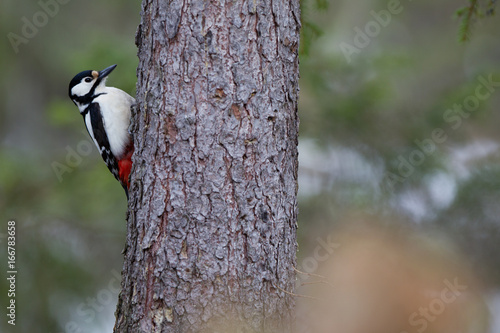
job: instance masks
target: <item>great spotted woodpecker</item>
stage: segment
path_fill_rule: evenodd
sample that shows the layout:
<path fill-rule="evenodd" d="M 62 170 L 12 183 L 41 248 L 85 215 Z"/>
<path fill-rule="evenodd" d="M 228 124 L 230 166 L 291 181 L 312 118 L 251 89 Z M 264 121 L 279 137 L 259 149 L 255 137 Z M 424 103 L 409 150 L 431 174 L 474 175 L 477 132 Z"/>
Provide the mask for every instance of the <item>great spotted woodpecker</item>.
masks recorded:
<path fill-rule="evenodd" d="M 108 76 L 117 65 L 113 65 L 101 71 L 89 70 L 78 73 L 71 81 L 69 85 L 69 96 L 78 108 L 84 119 L 85 125 L 89 134 L 96 145 L 107 167 L 124 188 L 128 199 L 129 177 L 132 165 L 131 157 L 134 151 L 133 140 L 128 131 L 131 114 L 131 107 L 135 102 L 134 98 L 123 91 L 113 87 L 107 87 L 105 83 Z"/>

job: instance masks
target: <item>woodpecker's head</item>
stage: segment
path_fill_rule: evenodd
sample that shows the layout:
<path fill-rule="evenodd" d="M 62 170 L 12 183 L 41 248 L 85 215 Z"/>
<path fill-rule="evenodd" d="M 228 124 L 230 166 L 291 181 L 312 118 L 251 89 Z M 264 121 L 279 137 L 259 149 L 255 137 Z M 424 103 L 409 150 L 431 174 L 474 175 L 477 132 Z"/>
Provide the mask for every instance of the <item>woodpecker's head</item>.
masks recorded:
<path fill-rule="evenodd" d="M 117 65 L 110 66 L 101 71 L 89 70 L 78 73 L 71 81 L 69 85 L 69 96 L 74 103 L 78 106 L 81 112 L 91 103 L 93 98 L 99 93 L 99 88 L 103 88 L 108 75 L 112 72 Z"/>

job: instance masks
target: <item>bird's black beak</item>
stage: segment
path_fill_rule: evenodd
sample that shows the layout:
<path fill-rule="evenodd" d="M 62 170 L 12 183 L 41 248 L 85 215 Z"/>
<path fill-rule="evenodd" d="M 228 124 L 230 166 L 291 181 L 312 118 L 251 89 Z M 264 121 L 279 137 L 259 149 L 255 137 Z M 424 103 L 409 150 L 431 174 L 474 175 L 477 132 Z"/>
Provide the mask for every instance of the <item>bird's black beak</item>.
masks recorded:
<path fill-rule="evenodd" d="M 117 65 L 115 64 L 106 68 L 99 72 L 98 79 L 101 80 L 110 74 L 114 69 Z"/>

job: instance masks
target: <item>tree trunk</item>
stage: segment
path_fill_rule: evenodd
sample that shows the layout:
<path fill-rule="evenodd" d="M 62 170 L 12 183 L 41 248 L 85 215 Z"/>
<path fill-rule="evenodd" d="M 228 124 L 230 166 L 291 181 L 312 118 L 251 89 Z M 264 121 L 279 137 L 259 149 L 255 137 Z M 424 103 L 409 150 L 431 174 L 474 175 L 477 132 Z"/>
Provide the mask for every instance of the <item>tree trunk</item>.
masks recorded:
<path fill-rule="evenodd" d="M 137 109 L 133 114 L 135 143 L 122 288 L 116 314 L 115 332 L 291 332 L 294 309 L 294 298 L 282 290 L 293 291 L 296 247 L 297 191 L 298 80 L 299 0 L 220 1 L 144 0 L 136 40 L 139 58 L 137 93 Z"/>

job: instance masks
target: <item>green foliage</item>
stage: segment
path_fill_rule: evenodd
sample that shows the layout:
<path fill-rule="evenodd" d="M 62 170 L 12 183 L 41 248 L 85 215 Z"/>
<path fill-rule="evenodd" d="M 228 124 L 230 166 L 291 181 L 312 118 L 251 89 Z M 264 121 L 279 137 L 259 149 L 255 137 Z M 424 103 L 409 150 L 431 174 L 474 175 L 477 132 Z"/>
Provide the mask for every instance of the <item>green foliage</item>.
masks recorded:
<path fill-rule="evenodd" d="M 469 40 L 474 25 L 477 20 L 488 16 L 492 16 L 495 14 L 496 4 L 496 0 L 469 0 L 469 5 L 460 8 L 455 12 L 456 17 L 460 19 L 459 36 L 459 42 L 465 42 Z"/>
<path fill-rule="evenodd" d="M 301 43 L 299 52 L 301 56 L 305 56 L 309 55 L 311 46 L 316 39 L 322 35 L 322 30 L 315 24 L 309 21 L 302 21 L 301 38 Z"/>
<path fill-rule="evenodd" d="M 300 3 L 302 25 L 301 30 L 301 43 L 299 52 L 301 56 L 306 56 L 309 54 L 312 43 L 319 37 L 323 34 L 322 29 L 315 23 L 311 17 L 312 14 L 319 11 L 326 11 L 328 8 L 330 0 L 301 0 Z"/>
<path fill-rule="evenodd" d="M 500 116 L 497 111 L 500 89 L 496 86 L 490 96 L 480 100 L 477 106 L 461 115 L 461 123 L 453 123 L 444 114 L 453 107 L 488 91 L 483 87 L 478 89 L 478 77 L 492 77 L 492 82 L 498 82 L 496 66 L 482 66 L 483 60 L 494 56 L 496 48 L 485 44 L 470 46 L 459 45 L 448 37 L 457 30 L 450 21 L 438 19 L 429 21 L 428 10 L 444 15 L 454 3 L 414 2 L 405 6 L 403 13 L 393 17 L 386 27 L 380 26 L 380 33 L 371 36 L 368 46 L 359 48 L 359 53 L 349 63 L 338 47 L 339 42 L 353 43 L 353 29 L 375 21 L 370 11 L 379 12 L 386 6 L 385 2 L 373 1 L 363 6 L 345 1 L 338 7 L 352 9 L 350 13 L 330 11 L 325 14 L 319 12 L 307 18 L 323 31 L 322 39 L 311 42 L 308 57 L 301 57 L 301 91 L 299 104 L 301 139 L 313 139 L 316 145 L 326 155 L 315 172 L 327 174 L 323 177 L 312 175 L 320 185 L 318 193 L 301 200 L 299 222 L 307 229 L 314 223 L 315 228 L 337 223 L 345 212 L 388 212 L 425 222 L 429 225 L 438 225 L 450 236 L 460 238 L 460 231 L 454 231 L 455 221 L 467 212 L 465 222 L 474 221 L 474 225 L 467 229 L 467 234 L 474 238 L 485 229 L 490 230 L 492 224 L 490 216 L 485 216 L 483 207 L 494 210 L 496 199 L 490 201 L 487 195 L 479 195 L 481 180 L 475 173 L 487 175 L 498 163 L 494 153 L 481 155 L 481 149 L 494 149 L 500 138 L 497 126 Z M 498 236 L 493 236 L 484 251 L 480 250 L 481 242 L 474 242 L 477 262 L 486 252 L 494 252 L 494 240 L 498 241 Z M 482 26 L 476 33 L 481 37 L 497 34 L 496 21 L 491 20 L 488 25 Z M 434 142 L 425 152 L 421 142 L 431 142 L 435 129 L 441 129 L 445 138 L 443 142 Z M 435 203 L 436 197 L 429 195 L 433 190 L 439 199 L 448 190 L 451 201 L 441 207 Z M 388 172 L 401 176 L 389 190 L 385 192 Z M 357 169 L 367 170 L 369 181 L 363 181 L 363 171 L 354 177 L 349 173 Z M 436 185 L 430 186 L 439 176 L 448 179 L 448 185 Z M 361 159 L 343 160 L 348 154 L 336 154 L 341 150 L 348 151 Z M 499 173 L 493 172 L 487 177 L 490 184 L 497 184 Z M 463 196 L 474 188 L 476 193 L 467 197 L 472 200 L 462 201 Z M 406 206 L 417 207 L 416 213 L 408 211 Z M 496 271 L 493 278 L 498 284 L 500 274 Z M 380 171 L 380 179 L 369 171 Z M 485 17 L 486 7 L 478 7 Z M 479 17 L 472 13 L 470 23 Z M 422 21 L 433 22 L 422 28 Z M 468 12 L 464 9 L 460 14 L 462 19 Z M 494 6 L 491 2 L 490 15 Z"/>

